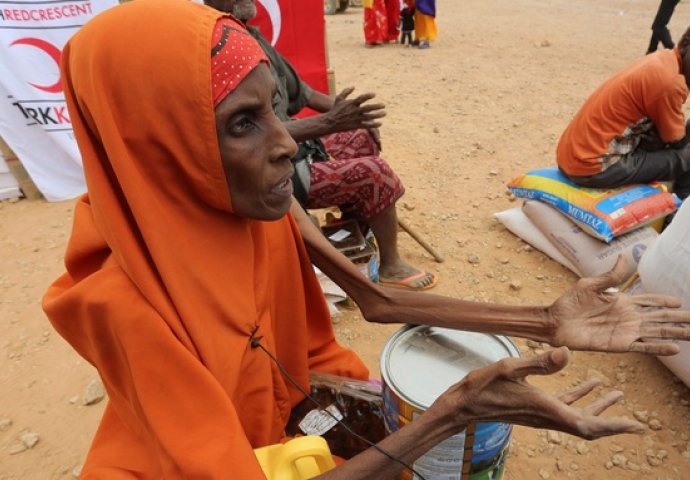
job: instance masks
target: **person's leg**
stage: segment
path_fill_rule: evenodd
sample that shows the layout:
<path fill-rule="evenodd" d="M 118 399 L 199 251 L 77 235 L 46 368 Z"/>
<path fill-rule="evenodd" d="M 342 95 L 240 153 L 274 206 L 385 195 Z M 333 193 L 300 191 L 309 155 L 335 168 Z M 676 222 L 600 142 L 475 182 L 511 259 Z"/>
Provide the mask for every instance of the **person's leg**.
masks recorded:
<path fill-rule="evenodd" d="M 666 149 L 649 152 L 639 149 L 624 157 L 601 173 L 593 176 L 585 177 L 568 176 L 571 180 L 579 185 L 592 188 L 614 188 L 625 185 L 637 183 L 648 183 L 654 181 L 674 181 L 674 192 L 683 200 L 690 192 L 690 144 L 680 149 Z"/>
<path fill-rule="evenodd" d="M 402 183 L 385 161 L 378 156 L 370 156 L 345 160 L 334 160 L 314 163 L 312 167 L 311 186 L 307 208 L 320 208 L 347 205 L 346 213 L 351 213 L 369 225 L 376 238 L 380 255 L 379 275 L 381 283 L 416 289 L 427 288 L 435 284 L 436 278 L 433 274 L 421 271 L 404 261 L 400 256 L 397 245 L 398 231 L 397 213 L 395 203 L 405 191 Z"/>
<path fill-rule="evenodd" d="M 386 8 L 387 28 L 387 41 L 394 42 L 398 40 L 399 32 L 398 26 L 400 15 L 400 4 L 399 0 L 386 0 L 385 3 Z"/>
<path fill-rule="evenodd" d="M 387 32 L 387 24 L 385 20 L 385 5 L 383 4 L 383 0 L 374 0 L 373 7 L 364 7 L 364 27 L 365 45 L 370 46 L 378 45 L 385 40 L 386 30 Z M 381 11 L 383 11 L 384 16 L 381 15 Z"/>
<path fill-rule="evenodd" d="M 663 44 L 665 48 L 674 48 L 674 43 L 667 25 L 671 18 L 678 1 L 679 0 L 662 0 L 652 25 L 653 34 L 653 38 L 655 38 Z"/>
<path fill-rule="evenodd" d="M 434 17 L 416 12 L 415 15 L 415 30 L 419 44 L 419 48 L 429 48 L 431 41 L 435 40 L 437 35 L 437 31 Z"/>
<path fill-rule="evenodd" d="M 659 41 L 660 41 L 655 31 L 653 30 L 649 45 L 646 53 L 649 54 L 654 52 L 657 50 Z"/>
<path fill-rule="evenodd" d="M 666 26 L 662 26 L 655 30 L 654 31 L 656 36 L 665 48 L 670 49 L 674 48 L 675 45 L 672 39 L 671 34 L 669 30 Z"/>
<path fill-rule="evenodd" d="M 378 148 L 374 140 L 368 130 L 364 129 L 356 129 L 327 135 L 320 137 L 329 155 L 337 160 L 343 160 L 361 157 L 374 156 L 379 154 Z"/>

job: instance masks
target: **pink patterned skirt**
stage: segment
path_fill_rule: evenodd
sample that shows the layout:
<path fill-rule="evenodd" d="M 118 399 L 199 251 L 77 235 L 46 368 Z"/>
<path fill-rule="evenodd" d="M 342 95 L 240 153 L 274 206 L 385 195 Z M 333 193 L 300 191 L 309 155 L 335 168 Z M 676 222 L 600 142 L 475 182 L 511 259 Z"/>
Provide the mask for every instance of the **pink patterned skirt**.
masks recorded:
<path fill-rule="evenodd" d="M 367 130 L 361 129 L 324 136 L 322 140 L 331 159 L 324 162 L 316 162 L 311 165 L 311 183 L 307 208 L 324 208 L 338 205 L 343 211 L 352 213 L 358 218 L 365 221 L 376 216 L 392 206 L 405 192 L 401 181 L 386 162 L 379 156 L 377 147 Z"/>

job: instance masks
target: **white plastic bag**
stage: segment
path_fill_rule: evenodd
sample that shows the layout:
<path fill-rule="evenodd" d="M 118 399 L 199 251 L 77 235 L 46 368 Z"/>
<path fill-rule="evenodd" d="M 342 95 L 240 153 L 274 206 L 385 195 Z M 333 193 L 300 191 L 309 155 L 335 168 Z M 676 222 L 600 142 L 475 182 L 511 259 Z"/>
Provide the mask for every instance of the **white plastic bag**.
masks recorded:
<path fill-rule="evenodd" d="M 668 226 L 648 248 L 639 265 L 638 272 L 645 291 L 651 293 L 668 294 L 677 297 L 682 303 L 681 308 L 690 310 L 690 251 L 690 202 L 685 201 L 677 212 L 673 220 Z M 690 388 L 690 342 L 679 342 L 682 351 L 674 357 L 657 357 Z"/>

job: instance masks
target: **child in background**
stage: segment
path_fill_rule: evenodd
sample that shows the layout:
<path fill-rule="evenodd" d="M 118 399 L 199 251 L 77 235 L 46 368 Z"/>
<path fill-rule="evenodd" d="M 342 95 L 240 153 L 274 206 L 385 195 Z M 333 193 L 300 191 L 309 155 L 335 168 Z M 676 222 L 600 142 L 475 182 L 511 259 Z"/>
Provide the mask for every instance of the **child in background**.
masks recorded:
<path fill-rule="evenodd" d="M 405 45 L 406 38 L 408 46 L 412 46 L 412 33 L 415 28 L 414 17 L 415 9 L 413 0 L 406 0 L 405 5 L 402 9 L 400 15 L 400 21 L 401 35 L 400 44 Z"/>

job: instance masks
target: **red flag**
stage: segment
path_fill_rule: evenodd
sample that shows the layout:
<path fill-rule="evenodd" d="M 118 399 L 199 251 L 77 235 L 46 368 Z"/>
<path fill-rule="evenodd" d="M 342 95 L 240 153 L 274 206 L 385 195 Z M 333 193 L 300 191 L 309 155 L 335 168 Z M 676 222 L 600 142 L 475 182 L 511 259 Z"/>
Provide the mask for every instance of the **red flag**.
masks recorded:
<path fill-rule="evenodd" d="M 250 23 L 260 29 L 264 37 L 292 64 L 303 80 L 313 88 L 322 92 L 328 94 L 328 79 L 326 62 L 324 4 L 323 0 L 256 0 L 257 16 Z"/>

